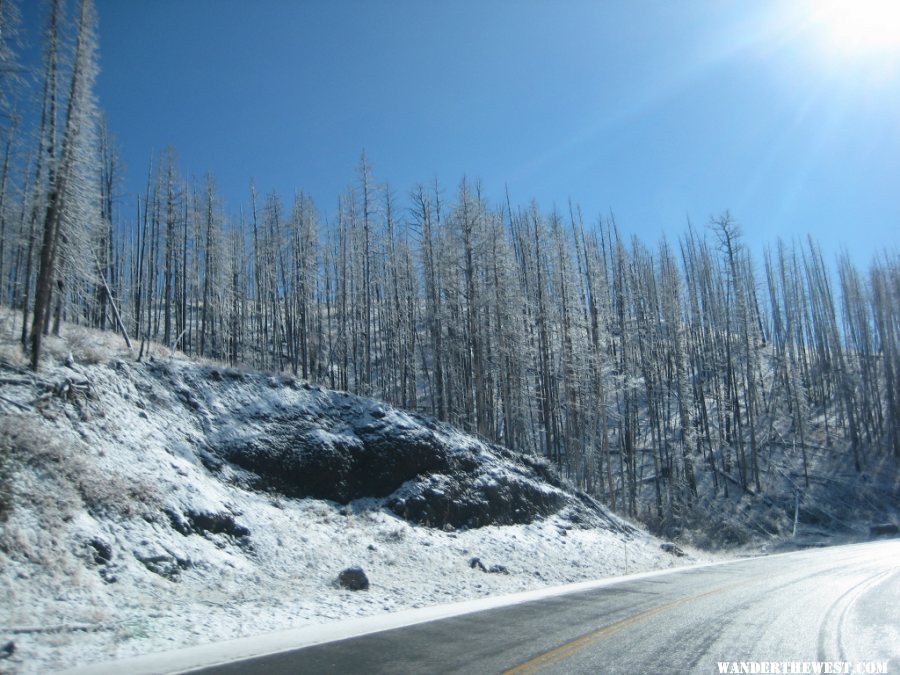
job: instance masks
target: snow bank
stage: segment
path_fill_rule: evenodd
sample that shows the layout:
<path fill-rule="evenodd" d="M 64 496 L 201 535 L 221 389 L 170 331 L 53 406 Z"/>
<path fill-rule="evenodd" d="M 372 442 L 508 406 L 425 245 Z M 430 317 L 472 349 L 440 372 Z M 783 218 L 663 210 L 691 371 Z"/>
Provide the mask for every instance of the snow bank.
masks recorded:
<path fill-rule="evenodd" d="M 436 422 L 372 401 L 310 386 L 293 378 L 268 376 L 174 360 L 140 364 L 118 359 L 105 364 L 57 363 L 36 376 L 8 362 L 0 363 L 3 391 L 0 400 L 0 574 L 0 645 L 14 641 L 13 656 L 0 662 L 3 672 L 34 673 L 263 633 L 671 566 L 677 560 L 659 549 L 660 542 L 609 513 L 588 497 L 574 495 L 537 460 L 524 461 L 506 449 L 490 446 Z M 341 591 L 334 582 L 341 569 L 361 565 L 372 584 L 368 591 Z M 304 482 L 316 465 L 318 479 Z"/>

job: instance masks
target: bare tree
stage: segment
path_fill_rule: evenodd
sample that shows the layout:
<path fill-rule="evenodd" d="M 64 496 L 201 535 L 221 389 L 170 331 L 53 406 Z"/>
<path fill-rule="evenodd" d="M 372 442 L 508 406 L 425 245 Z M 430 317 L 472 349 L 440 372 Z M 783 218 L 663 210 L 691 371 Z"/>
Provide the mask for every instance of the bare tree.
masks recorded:
<path fill-rule="evenodd" d="M 94 13 L 92 0 L 81 0 L 77 35 L 61 151 L 57 169 L 51 181 L 45 216 L 31 332 L 31 366 L 36 371 L 40 360 L 43 333 L 49 310 L 51 288 L 55 272 L 60 239 L 65 238 L 70 246 L 87 237 L 87 233 L 82 229 L 88 221 L 83 220 L 97 202 L 91 199 L 91 173 L 97 166 L 95 132 L 97 113 L 93 92 L 93 85 L 97 69 L 95 59 L 96 42 Z M 51 78 L 56 77 L 55 67 Z M 54 3 L 54 14 L 58 10 Z"/>

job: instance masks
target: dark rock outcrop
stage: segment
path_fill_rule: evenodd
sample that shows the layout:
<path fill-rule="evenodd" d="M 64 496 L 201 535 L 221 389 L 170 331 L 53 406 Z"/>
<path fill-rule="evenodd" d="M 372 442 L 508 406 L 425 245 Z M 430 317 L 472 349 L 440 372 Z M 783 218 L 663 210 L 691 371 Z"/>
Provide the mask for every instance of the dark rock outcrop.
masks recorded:
<path fill-rule="evenodd" d="M 421 477 L 408 483 L 388 500 L 387 506 L 398 515 L 411 522 L 439 528 L 449 525 L 455 528 L 494 525 L 523 524 L 558 511 L 565 503 L 567 495 L 561 489 L 555 489 L 540 482 L 536 476 L 529 476 L 527 469 L 513 466 L 490 472 L 491 467 L 480 467 L 473 472 L 461 470 Z"/>
<path fill-rule="evenodd" d="M 421 416 L 403 413 L 348 396 L 323 415 L 300 410 L 263 420 L 261 432 L 212 444 L 208 453 L 248 471 L 255 487 L 298 498 L 311 497 L 346 504 L 360 498 L 387 498 L 386 506 L 408 521 L 435 527 L 478 527 L 491 524 L 522 524 L 558 511 L 569 497 L 547 463 L 537 458 L 525 459 L 500 446 L 489 446 L 473 440 L 466 445 L 452 444 L 453 431 Z M 222 466 L 213 460 L 204 462 L 212 469 Z M 361 401 L 368 405 L 359 411 Z"/>
<path fill-rule="evenodd" d="M 301 413 L 290 419 L 265 424 L 265 431 L 251 438 L 234 440 L 214 448 L 214 453 L 256 475 L 258 487 L 274 490 L 293 497 L 311 497 L 345 503 L 364 497 L 386 497 L 408 480 L 426 473 L 445 470 L 449 467 L 445 449 L 433 431 L 417 426 L 397 427 L 370 415 L 364 415 L 349 425 L 340 420 L 312 418 Z"/>
<path fill-rule="evenodd" d="M 247 537 L 251 534 L 250 530 L 236 522 L 232 514 L 225 512 L 202 512 L 190 510 L 184 514 L 170 509 L 165 512 L 173 528 L 185 537 L 192 534 L 222 534 L 230 536 L 236 539 Z"/>
<path fill-rule="evenodd" d="M 224 405 L 218 388 L 231 376 L 228 370 L 216 370 L 199 377 L 196 371 L 155 365 L 147 370 L 166 382 L 167 387 L 201 423 L 206 441 L 193 451 L 206 468 L 256 489 L 296 498 L 312 498 L 333 501 L 353 509 L 352 502 L 363 499 L 383 500 L 381 504 L 409 522 L 447 530 L 495 525 L 525 524 L 558 512 L 579 527 L 604 527 L 625 531 L 634 529 L 609 513 L 600 504 L 563 482 L 548 460 L 524 454 L 468 436 L 428 416 L 400 411 L 386 404 L 341 392 L 305 385 L 294 378 L 241 374 L 240 385 L 244 391 Z M 173 526 L 183 533 L 218 533 L 246 537 L 240 526 L 220 514 L 168 514 Z"/>
<path fill-rule="evenodd" d="M 189 569 L 192 565 L 191 561 L 169 554 L 143 555 L 135 552 L 135 557 L 150 571 L 172 582 L 178 582 L 182 571 Z"/>

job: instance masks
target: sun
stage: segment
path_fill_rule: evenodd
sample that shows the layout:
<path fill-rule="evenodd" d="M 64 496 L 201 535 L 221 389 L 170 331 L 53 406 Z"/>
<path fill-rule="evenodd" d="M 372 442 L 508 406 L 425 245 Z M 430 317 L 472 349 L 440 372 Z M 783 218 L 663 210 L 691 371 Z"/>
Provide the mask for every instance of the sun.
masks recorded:
<path fill-rule="evenodd" d="M 822 35 L 828 47 L 846 58 L 855 58 L 868 56 L 897 56 L 900 52 L 900 0 L 818 0 L 813 4 L 815 15 L 812 20 L 821 26 Z"/>

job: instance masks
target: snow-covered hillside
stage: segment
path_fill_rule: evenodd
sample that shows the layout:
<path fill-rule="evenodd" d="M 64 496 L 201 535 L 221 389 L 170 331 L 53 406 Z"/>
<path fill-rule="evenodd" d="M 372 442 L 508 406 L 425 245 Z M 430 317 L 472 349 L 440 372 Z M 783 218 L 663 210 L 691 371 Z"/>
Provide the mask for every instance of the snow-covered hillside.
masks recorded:
<path fill-rule="evenodd" d="M 81 348 L 95 337 L 73 331 L 68 342 L 56 343 L 57 357 L 36 376 L 24 368 L 11 349 L 0 360 L 0 642 L 13 652 L 0 663 L 2 672 L 36 672 L 311 624 L 668 566 L 693 557 L 676 558 L 660 549 L 660 542 L 613 515 L 589 497 L 574 493 L 543 463 L 482 442 L 427 418 L 402 412 L 381 403 L 312 386 L 298 380 L 194 363 L 173 356 L 137 363 L 132 356 L 111 357 L 102 347 Z M 335 580 L 349 566 L 361 566 L 372 585 L 365 591 L 343 590 Z"/>

